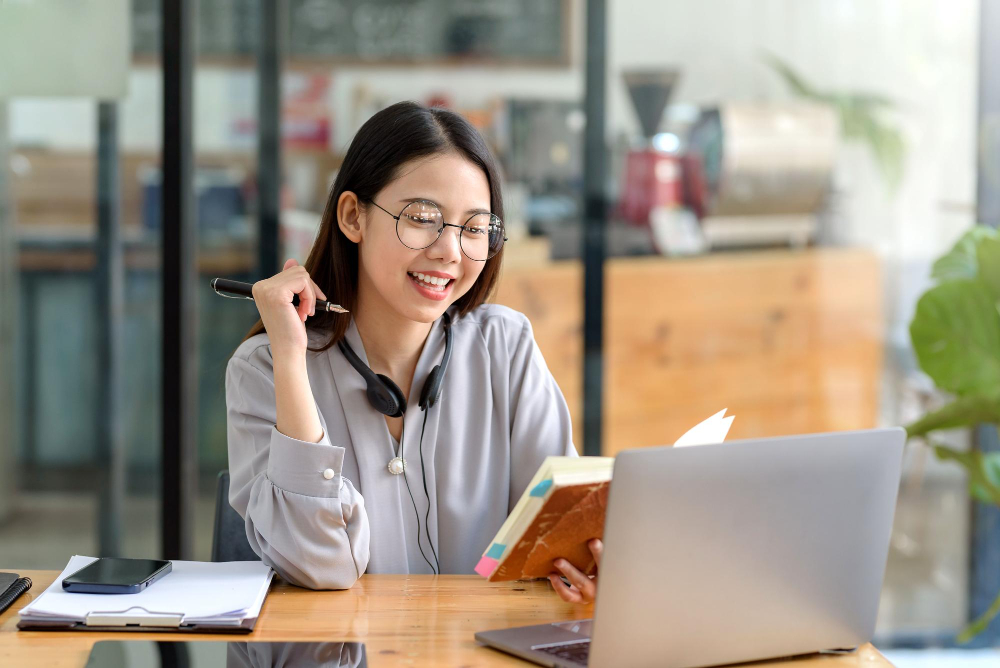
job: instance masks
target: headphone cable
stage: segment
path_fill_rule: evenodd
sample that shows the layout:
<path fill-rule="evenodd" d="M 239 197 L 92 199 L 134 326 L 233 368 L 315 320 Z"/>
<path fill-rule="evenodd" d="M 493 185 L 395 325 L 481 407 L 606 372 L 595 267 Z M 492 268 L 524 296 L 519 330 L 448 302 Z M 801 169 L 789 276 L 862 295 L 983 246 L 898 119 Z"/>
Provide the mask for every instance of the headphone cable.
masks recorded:
<path fill-rule="evenodd" d="M 429 533 L 429 516 L 430 504 L 423 459 L 422 448 L 422 442 L 428 416 L 428 412 L 425 407 L 423 410 L 424 414 L 420 438 L 418 447 L 424 492 L 427 499 L 427 507 L 425 515 L 425 524 L 424 528 L 427 535 L 428 542 L 437 567 L 437 573 L 440 574 L 440 565 L 438 557 Z"/>
<path fill-rule="evenodd" d="M 429 561 L 424 552 L 421 541 L 419 511 L 416 506 L 415 501 L 409 486 L 406 474 L 406 467 L 404 462 L 403 471 L 403 478 L 414 510 L 417 523 L 417 530 L 418 548 L 424 560 L 431 569 L 434 574 L 439 574 L 435 570 L 434 565 Z M 404 454 L 405 420 L 400 437 L 400 457 L 405 463 Z"/>

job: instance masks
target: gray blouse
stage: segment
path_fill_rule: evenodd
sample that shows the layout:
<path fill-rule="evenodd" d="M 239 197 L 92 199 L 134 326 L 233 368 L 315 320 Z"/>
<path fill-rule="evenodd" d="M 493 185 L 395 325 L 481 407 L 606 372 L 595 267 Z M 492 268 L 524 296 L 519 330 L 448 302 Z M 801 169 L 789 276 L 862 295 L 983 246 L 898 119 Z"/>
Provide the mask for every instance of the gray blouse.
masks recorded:
<path fill-rule="evenodd" d="M 402 453 L 406 463 L 405 475 L 393 475 L 386 467 L 395 453 L 385 418 L 368 403 L 364 381 L 335 345 L 322 353 L 306 352 L 309 378 L 324 435 L 319 443 L 303 442 L 277 431 L 272 359 L 266 333 L 243 342 L 228 363 L 226 378 L 229 465 L 231 478 L 230 503 L 245 520 L 250 547 L 288 582 L 314 589 L 349 589 L 362 573 L 432 573 L 420 550 L 434 563 L 425 525 L 443 573 L 470 574 L 546 455 L 576 456 L 568 407 L 535 342 L 527 317 L 503 305 L 485 304 L 459 319 L 452 305 L 454 348 L 438 403 L 427 411 L 421 461 L 419 442 L 424 415 L 417 402 L 426 376 L 443 357 L 444 337 L 441 319 L 434 323 L 418 359 L 404 418 Z M 367 357 L 353 318 L 345 336 L 365 364 Z M 311 348 L 325 344 L 326 334 L 309 330 Z M 426 497 L 421 469 L 426 477 Z"/>
<path fill-rule="evenodd" d="M 226 668 L 357 668 L 367 665 L 365 647 L 363 643 L 351 642 L 230 642 L 226 643 Z"/>

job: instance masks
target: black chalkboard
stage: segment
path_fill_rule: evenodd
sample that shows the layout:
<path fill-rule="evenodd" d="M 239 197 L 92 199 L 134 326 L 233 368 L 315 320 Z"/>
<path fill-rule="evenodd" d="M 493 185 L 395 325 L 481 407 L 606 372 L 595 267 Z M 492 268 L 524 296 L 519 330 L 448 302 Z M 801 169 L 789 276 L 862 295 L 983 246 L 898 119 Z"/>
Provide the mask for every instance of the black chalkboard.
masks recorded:
<path fill-rule="evenodd" d="M 282 0 L 286 57 L 292 62 L 394 63 L 463 62 L 475 61 L 509 64 L 567 65 L 570 0 Z M 259 31 L 260 0 L 202 0 L 198 1 L 197 41 L 199 58 L 244 59 L 254 58 Z M 133 0 L 133 49 L 135 56 L 158 56 L 160 49 L 160 0 Z"/>

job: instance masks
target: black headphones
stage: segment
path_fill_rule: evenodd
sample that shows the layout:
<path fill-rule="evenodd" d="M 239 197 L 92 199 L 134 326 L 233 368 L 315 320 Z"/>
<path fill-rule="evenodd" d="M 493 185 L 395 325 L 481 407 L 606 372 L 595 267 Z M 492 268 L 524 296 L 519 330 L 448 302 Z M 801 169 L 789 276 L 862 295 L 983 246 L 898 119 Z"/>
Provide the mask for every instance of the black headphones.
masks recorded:
<path fill-rule="evenodd" d="M 366 394 L 371 405 L 379 412 L 390 417 L 400 417 L 406 412 L 407 400 L 400 388 L 387 376 L 373 372 L 356 354 L 344 338 L 340 340 L 339 346 L 346 358 L 365 380 L 367 385 Z M 418 404 L 422 411 L 435 404 L 440 396 L 443 380 L 452 352 L 453 337 L 451 327 L 451 316 L 446 311 L 442 316 L 446 340 L 443 361 L 431 370 L 422 388 Z"/>
<path fill-rule="evenodd" d="M 419 444 L 420 460 L 423 485 L 428 504 L 426 513 L 424 530 L 437 568 L 428 560 L 420 543 L 420 517 L 403 469 L 403 476 L 416 516 L 418 528 L 418 547 L 424 559 L 436 574 L 440 574 L 440 565 L 437 554 L 429 535 L 429 496 L 423 462 L 422 449 L 422 442 L 428 414 L 427 409 L 435 405 L 440 397 L 444 377 L 452 353 L 453 335 L 451 328 L 451 316 L 446 311 L 442 316 L 445 335 L 445 350 L 441 364 L 435 366 L 428 375 L 420 394 L 418 404 L 424 415 Z M 344 338 L 338 342 L 339 347 L 349 362 L 366 381 L 366 394 L 371 405 L 379 412 L 390 417 L 401 417 L 405 414 L 407 406 L 406 398 L 400 388 L 389 378 L 382 374 L 377 374 L 360 359 Z M 404 455 L 402 434 L 400 440 L 400 458 Z"/>

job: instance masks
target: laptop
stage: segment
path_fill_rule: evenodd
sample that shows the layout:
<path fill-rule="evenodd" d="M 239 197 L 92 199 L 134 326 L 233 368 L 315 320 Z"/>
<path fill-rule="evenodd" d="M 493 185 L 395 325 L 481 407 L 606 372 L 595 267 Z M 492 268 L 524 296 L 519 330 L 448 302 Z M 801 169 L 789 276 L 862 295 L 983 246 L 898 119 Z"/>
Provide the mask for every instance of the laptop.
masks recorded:
<path fill-rule="evenodd" d="M 475 633 L 479 642 L 542 665 L 564 667 L 597 666 L 691 668 L 855 648 L 873 637 L 900 478 L 905 432 L 899 428 L 746 440 L 684 448 L 659 447 L 623 451 L 616 457 L 605 520 L 604 547 L 593 619 Z"/>

